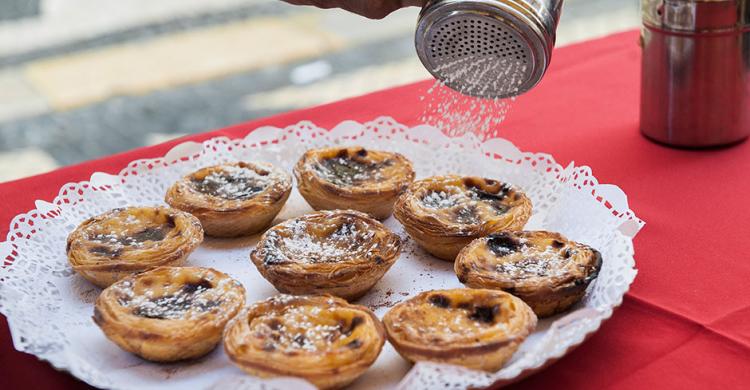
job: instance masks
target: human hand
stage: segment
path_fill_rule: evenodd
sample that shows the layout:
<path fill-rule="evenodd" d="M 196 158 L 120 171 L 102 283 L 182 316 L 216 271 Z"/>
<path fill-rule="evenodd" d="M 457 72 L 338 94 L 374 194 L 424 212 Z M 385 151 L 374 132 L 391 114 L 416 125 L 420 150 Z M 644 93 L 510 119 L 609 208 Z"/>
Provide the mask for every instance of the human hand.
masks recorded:
<path fill-rule="evenodd" d="M 426 0 L 332 0 L 282 0 L 288 3 L 298 5 L 310 5 L 325 9 L 334 8 L 339 8 L 373 19 L 381 19 L 397 9 L 409 6 L 423 6 Z"/>

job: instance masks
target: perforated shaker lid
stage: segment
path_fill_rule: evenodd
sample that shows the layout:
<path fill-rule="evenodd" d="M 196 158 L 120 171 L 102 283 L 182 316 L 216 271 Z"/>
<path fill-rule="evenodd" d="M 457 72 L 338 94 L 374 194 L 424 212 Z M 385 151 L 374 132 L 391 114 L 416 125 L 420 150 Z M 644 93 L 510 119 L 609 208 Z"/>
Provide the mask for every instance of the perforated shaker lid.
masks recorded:
<path fill-rule="evenodd" d="M 520 9 L 501 1 L 455 1 L 439 1 L 429 4 L 420 15 L 415 40 L 418 55 L 425 67 L 437 78 L 450 87 L 464 94 L 486 98 L 502 98 L 521 94 L 534 87 L 543 76 L 549 63 L 552 47 L 554 43 L 554 33 L 545 29 L 538 17 L 530 9 Z"/>

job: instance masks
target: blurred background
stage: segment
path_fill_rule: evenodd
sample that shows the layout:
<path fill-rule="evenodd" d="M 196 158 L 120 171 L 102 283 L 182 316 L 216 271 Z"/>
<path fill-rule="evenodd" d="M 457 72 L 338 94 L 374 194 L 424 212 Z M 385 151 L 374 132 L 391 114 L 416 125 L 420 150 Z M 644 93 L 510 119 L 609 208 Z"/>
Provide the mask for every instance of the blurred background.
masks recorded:
<path fill-rule="evenodd" d="M 412 39 L 419 9 L 403 9 L 378 22 L 340 11 L 298 7 L 272 0 L 0 0 L 0 183 L 74 163 L 278 113 L 337 100 L 430 77 L 416 57 Z M 557 40 L 557 47 L 639 26 L 638 0 L 566 0 Z"/>

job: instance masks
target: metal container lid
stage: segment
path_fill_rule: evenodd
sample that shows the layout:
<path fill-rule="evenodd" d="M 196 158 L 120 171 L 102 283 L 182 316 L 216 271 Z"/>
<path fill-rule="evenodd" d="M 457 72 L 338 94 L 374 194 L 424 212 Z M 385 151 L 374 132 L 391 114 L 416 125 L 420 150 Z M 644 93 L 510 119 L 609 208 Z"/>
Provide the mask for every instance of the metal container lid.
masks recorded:
<path fill-rule="evenodd" d="M 750 29 L 750 0 L 641 0 L 643 23 L 648 27 L 676 32 L 691 33 L 724 33 Z"/>
<path fill-rule="evenodd" d="M 533 9 L 528 4 L 514 0 L 495 1 L 491 0 L 440 0 L 430 2 L 422 11 L 415 36 L 415 42 L 418 55 L 427 70 L 448 86 L 464 94 L 486 98 L 500 98 L 518 95 L 534 87 L 542 77 L 549 63 L 554 40 L 555 32 L 547 29 L 546 25 L 553 25 L 553 16 L 541 9 Z"/>

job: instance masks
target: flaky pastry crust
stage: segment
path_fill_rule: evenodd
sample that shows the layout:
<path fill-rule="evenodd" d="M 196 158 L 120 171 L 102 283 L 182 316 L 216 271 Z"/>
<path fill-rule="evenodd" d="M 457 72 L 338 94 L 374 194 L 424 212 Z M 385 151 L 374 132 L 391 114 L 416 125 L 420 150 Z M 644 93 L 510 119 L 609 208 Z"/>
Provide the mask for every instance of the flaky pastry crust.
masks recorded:
<path fill-rule="evenodd" d="M 571 241 L 558 233 L 543 231 L 518 231 L 499 233 L 475 240 L 462 250 L 455 262 L 454 269 L 460 281 L 469 287 L 480 288 L 500 289 L 517 296 L 530 305 L 539 317 L 545 317 L 564 311 L 577 302 L 583 297 L 589 284 L 597 277 L 602 265 L 602 257 L 598 251 L 586 245 Z"/>
<path fill-rule="evenodd" d="M 386 339 L 382 324 L 370 310 L 363 306 L 349 304 L 342 299 L 330 296 L 302 296 L 280 295 L 257 303 L 246 308 L 227 326 L 224 336 L 224 347 L 227 354 L 234 363 L 249 374 L 260 377 L 291 376 L 304 378 L 321 389 L 341 388 L 355 380 L 376 360 Z"/>
<path fill-rule="evenodd" d="M 476 177 L 449 176 L 435 176 L 414 182 L 396 201 L 394 215 L 403 225 L 408 234 L 421 246 L 430 253 L 443 260 L 453 261 L 460 250 L 474 239 L 498 231 L 522 229 L 531 215 L 532 210 L 531 201 L 524 193 L 512 186 L 495 180 Z"/>
<path fill-rule="evenodd" d="M 224 273 L 208 268 L 186 267 L 161 267 L 128 277 L 104 289 L 96 301 L 93 319 L 109 339 L 125 350 L 151 361 L 168 362 L 199 357 L 211 351 L 219 342 L 226 323 L 241 310 L 245 301 L 245 291 L 241 284 Z"/>
<path fill-rule="evenodd" d="M 291 175 L 266 163 L 236 162 L 203 168 L 184 177 L 170 187 L 166 193 L 165 200 L 172 207 L 191 213 L 199 219 L 207 235 L 217 237 L 233 237 L 254 234 L 266 228 L 281 210 L 288 198 L 292 188 Z"/>
<path fill-rule="evenodd" d="M 476 369 L 493 372 L 499 370 L 515 352 L 519 346 L 536 327 L 537 319 L 532 310 L 520 299 L 512 295 L 498 290 L 476 289 L 429 290 L 395 306 L 384 316 L 383 320 L 389 341 L 404 358 L 412 362 L 423 361 L 430 361 L 454 364 Z"/>
<path fill-rule="evenodd" d="M 387 229 L 383 224 L 364 213 L 352 210 L 333 210 L 316 212 L 283 222 L 268 230 L 263 236 L 250 257 L 260 273 L 282 293 L 297 294 L 320 294 L 327 293 L 351 300 L 362 296 L 380 279 L 399 257 L 401 244 L 399 237 Z"/>
<path fill-rule="evenodd" d="M 82 276 L 96 285 L 103 288 L 133 273 L 147 270 L 159 266 L 182 265 L 190 253 L 198 247 L 203 239 L 203 231 L 197 218 L 187 213 L 175 209 L 160 207 L 131 207 L 115 209 L 98 216 L 87 219 L 68 236 L 66 250 L 69 262 L 74 270 Z"/>
<path fill-rule="evenodd" d="M 359 146 L 352 147 L 336 147 L 310 150 L 305 153 L 295 166 L 294 171 L 300 193 L 315 210 L 352 209 L 364 212 L 378 219 L 384 219 L 392 214 L 394 201 L 414 179 L 415 175 L 410 161 L 400 154 L 366 149 Z"/>

